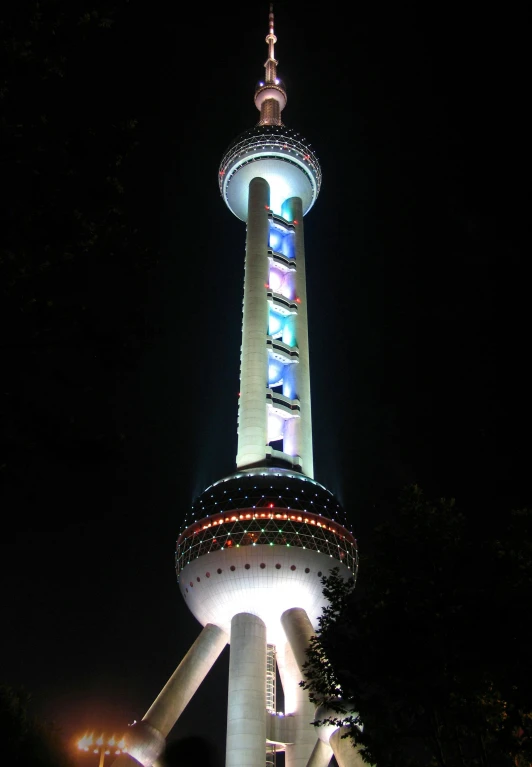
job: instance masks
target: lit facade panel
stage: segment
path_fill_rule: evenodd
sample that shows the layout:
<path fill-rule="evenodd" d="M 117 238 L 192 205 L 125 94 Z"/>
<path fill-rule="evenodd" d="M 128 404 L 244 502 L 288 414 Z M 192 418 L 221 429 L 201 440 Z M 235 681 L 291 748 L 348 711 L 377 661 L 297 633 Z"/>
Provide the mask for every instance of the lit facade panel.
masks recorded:
<path fill-rule="evenodd" d="M 196 557 L 185 567 L 179 582 L 179 587 L 186 604 L 202 625 L 213 624 L 228 632 L 232 617 L 240 613 L 248 613 L 259 616 L 266 624 L 268 641 L 276 646 L 285 639 L 280 621 L 282 613 L 295 606 L 304 609 L 314 627 L 326 603 L 323 594 L 322 576 L 327 574 L 330 568 L 337 565 L 349 578 L 351 574 L 349 569 L 331 556 L 317 550 L 283 545 L 238 546 L 229 551 L 216 551 Z"/>

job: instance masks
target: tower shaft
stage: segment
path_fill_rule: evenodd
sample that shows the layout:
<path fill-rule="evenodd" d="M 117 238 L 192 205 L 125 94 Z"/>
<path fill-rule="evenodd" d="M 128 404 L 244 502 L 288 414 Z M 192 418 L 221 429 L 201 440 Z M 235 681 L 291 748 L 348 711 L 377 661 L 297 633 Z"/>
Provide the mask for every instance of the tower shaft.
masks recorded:
<path fill-rule="evenodd" d="M 296 469 L 313 478 L 313 459 L 305 259 L 302 200 L 296 196 L 283 201 L 281 216 L 274 217 L 270 210 L 270 188 L 265 179 L 255 176 L 249 185 L 242 334 L 238 435 L 237 469 L 269 465 L 277 465 Z M 277 447 L 268 447 L 272 441 Z"/>
<path fill-rule="evenodd" d="M 267 437 L 266 387 L 268 369 L 267 365 L 266 336 L 268 325 L 268 306 L 266 298 L 266 288 L 269 276 L 267 252 L 268 229 L 269 189 L 266 181 L 257 177 L 250 182 L 249 189 L 243 308 L 241 362 L 238 431 L 237 468 L 250 467 L 263 464 L 265 460 Z"/>

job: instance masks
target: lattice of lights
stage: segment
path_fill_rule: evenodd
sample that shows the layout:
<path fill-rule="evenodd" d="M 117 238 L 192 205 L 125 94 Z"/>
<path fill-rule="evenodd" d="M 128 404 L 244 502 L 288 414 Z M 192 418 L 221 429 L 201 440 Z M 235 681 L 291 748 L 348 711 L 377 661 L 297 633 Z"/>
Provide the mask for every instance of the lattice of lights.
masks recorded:
<path fill-rule="evenodd" d="M 358 550 L 355 538 L 342 526 L 318 515 L 310 514 L 289 513 L 284 508 L 270 508 L 266 510 L 241 509 L 238 513 L 233 512 L 216 515 L 202 520 L 186 529 L 178 538 L 176 550 L 176 573 L 178 578 L 184 567 L 194 559 L 214 551 L 229 551 L 242 546 L 291 546 L 316 551 L 331 556 L 347 566 L 356 578 L 358 567 Z"/>
<path fill-rule="evenodd" d="M 299 138 L 299 133 L 283 126 L 260 126 L 249 130 L 240 135 L 227 150 L 220 165 L 219 178 L 220 191 L 223 193 L 224 182 L 227 171 L 238 158 L 251 158 L 256 154 L 262 155 L 266 149 L 282 153 L 289 162 L 291 158 L 306 167 L 314 180 L 315 188 L 314 198 L 318 196 L 321 185 L 322 173 L 318 159 L 308 144 L 304 143 L 304 139 Z"/>

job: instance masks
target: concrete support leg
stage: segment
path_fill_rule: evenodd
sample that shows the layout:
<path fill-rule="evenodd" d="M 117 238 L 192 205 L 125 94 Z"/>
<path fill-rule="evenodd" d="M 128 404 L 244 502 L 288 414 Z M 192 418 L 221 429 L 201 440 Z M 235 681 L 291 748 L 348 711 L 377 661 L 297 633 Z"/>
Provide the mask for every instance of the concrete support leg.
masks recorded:
<path fill-rule="evenodd" d="M 348 731 L 348 727 L 342 727 L 334 731 L 330 738 L 329 743 L 333 751 L 334 755 L 339 767 L 367 767 L 358 749 L 354 747 L 353 742 L 350 738 L 341 738 Z"/>
<path fill-rule="evenodd" d="M 145 767 L 152 767 L 164 750 L 166 737 L 220 654 L 227 643 L 227 634 L 218 627 L 207 623 L 140 723 L 131 727 L 127 738 L 128 754 L 121 755 L 112 763 L 114 767 L 132 767 L 139 764 Z"/>
<path fill-rule="evenodd" d="M 226 633 L 215 625 L 207 624 L 204 628 L 143 718 L 147 722 L 161 732 L 165 739 L 172 728 L 226 645 L 228 638 Z"/>
<path fill-rule="evenodd" d="M 316 633 L 304 609 L 295 607 L 285 611 L 281 617 L 281 623 L 291 648 L 301 676 L 299 680 L 303 680 L 303 666 L 307 660 L 306 651 L 309 645 L 311 637 Z"/>
<path fill-rule="evenodd" d="M 284 613 L 280 619 L 288 641 L 283 653 L 278 656 L 279 669 L 285 697 L 285 713 L 294 717 L 295 723 L 295 740 L 294 744 L 287 745 L 285 760 L 286 767 L 307 767 L 310 758 L 316 747 L 316 740 L 317 730 L 311 723 L 315 718 L 315 706 L 310 703 L 307 692 L 299 686 L 304 677 L 302 667 L 306 660 L 306 649 L 314 632 L 312 625 L 305 611 L 300 608 L 292 608 Z"/>
<path fill-rule="evenodd" d="M 226 755 L 226 767 L 264 767 L 266 744 L 266 627 L 263 621 L 256 616 L 241 612 L 233 617 L 231 623 Z"/>
<path fill-rule="evenodd" d="M 307 767 L 326 767 L 328 766 L 333 755 L 332 747 L 318 739 L 308 762 Z"/>
<path fill-rule="evenodd" d="M 127 734 L 127 745 L 128 753 L 119 755 L 112 765 L 114 767 L 151 767 L 158 759 L 164 751 L 166 741 L 162 734 L 146 722 L 142 721 L 132 727 Z"/>
<path fill-rule="evenodd" d="M 285 754 L 285 767 L 307 767 L 316 742 L 316 728 L 311 724 L 315 717 L 315 706 L 309 701 L 307 692 L 300 687 L 299 682 L 303 679 L 290 646 L 287 642 L 278 652 L 277 657 L 279 672 L 283 688 L 286 719 L 289 717 L 291 723 L 290 728 L 293 733 L 293 743 L 287 744 Z"/>

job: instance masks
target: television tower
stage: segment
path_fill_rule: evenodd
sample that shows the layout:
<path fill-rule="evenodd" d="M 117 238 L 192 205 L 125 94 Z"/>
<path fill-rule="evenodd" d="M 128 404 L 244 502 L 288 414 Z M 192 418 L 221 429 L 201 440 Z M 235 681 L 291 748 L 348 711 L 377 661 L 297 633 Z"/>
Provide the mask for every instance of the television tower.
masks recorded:
<path fill-rule="evenodd" d="M 283 751 L 286 767 L 326 767 L 334 754 L 340 767 L 361 763 L 361 757 L 337 727 L 314 728 L 315 709 L 300 686 L 309 638 L 314 634 L 325 603 L 321 578 L 337 566 L 346 579 L 356 577 L 358 561 L 356 541 L 347 528 L 343 511 L 332 494 L 314 479 L 305 264 L 304 217 L 317 200 L 321 183 L 320 164 L 306 139 L 284 125 L 281 117 L 287 102 L 286 89 L 277 72 L 273 10 L 270 6 L 264 78 L 256 85 L 254 101 L 260 115 L 257 125 L 236 138 L 226 151 L 219 169 L 220 194 L 231 212 L 246 224 L 246 239 L 236 472 L 212 484 L 197 498 L 177 540 L 176 571 L 181 595 L 204 628 L 143 719 L 131 729 L 127 754 L 119 756 L 114 765 L 156 765 L 169 732 L 228 642 L 230 646 L 226 756 L 226 767 L 274 767 L 277 753 Z M 277 669 L 283 688 L 284 712 L 278 712 L 276 702 Z"/>

